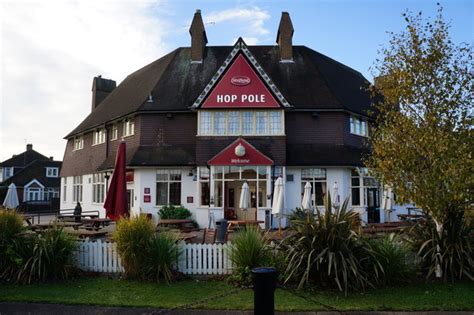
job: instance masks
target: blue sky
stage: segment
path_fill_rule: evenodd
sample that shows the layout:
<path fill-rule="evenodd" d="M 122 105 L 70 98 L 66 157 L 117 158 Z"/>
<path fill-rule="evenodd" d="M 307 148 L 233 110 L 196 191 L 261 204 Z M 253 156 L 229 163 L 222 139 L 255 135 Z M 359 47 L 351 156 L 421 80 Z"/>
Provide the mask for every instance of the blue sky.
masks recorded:
<path fill-rule="evenodd" d="M 35 150 L 61 161 L 66 143 L 62 138 L 78 125 L 90 112 L 92 78 L 99 74 L 121 83 L 125 76 L 180 46 L 189 46 L 190 40 L 188 29 L 195 10 L 201 9 L 210 45 L 231 45 L 241 35 L 249 45 L 274 45 L 281 11 L 289 11 L 295 30 L 293 44 L 307 46 L 359 71 L 370 80 L 369 67 L 373 64 L 380 46 L 388 42 L 387 31 L 400 32 L 405 27 L 401 14 L 407 10 L 414 12 L 422 11 L 424 16 L 436 16 L 436 1 L 415 0 L 315 1 L 179 1 L 160 0 L 134 1 L 60 0 L 42 1 L 2 0 L 0 4 L 0 96 L 0 162 L 25 150 L 25 143 L 33 143 Z M 442 1 L 445 20 L 451 22 L 451 35 L 454 42 L 474 42 L 474 0 L 469 0 Z"/>

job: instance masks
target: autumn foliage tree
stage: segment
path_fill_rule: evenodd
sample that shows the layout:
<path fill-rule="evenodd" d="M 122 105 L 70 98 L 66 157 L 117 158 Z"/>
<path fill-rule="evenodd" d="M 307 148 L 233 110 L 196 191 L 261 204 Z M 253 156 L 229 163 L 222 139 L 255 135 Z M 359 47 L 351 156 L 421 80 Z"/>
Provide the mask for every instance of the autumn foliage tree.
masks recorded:
<path fill-rule="evenodd" d="M 474 102 L 474 82 L 473 49 L 469 44 L 454 45 L 449 36 L 449 24 L 443 20 L 442 7 L 438 5 L 437 15 L 432 21 L 423 18 L 421 12 L 417 14 L 408 13 L 403 14 L 407 28 L 401 33 L 391 33 L 389 44 L 381 50 L 372 70 L 375 77 L 375 85 L 372 89 L 377 109 L 377 122 L 372 131 L 370 140 L 373 152 L 366 162 L 374 174 L 385 183 L 392 185 L 397 197 L 397 203 L 413 202 L 431 216 L 435 231 L 431 244 L 430 258 L 437 268 L 430 268 L 430 273 L 461 276 L 472 271 L 472 267 L 466 269 L 463 264 L 472 262 L 472 250 L 461 263 L 462 266 L 449 265 L 448 260 L 459 253 L 445 253 L 446 241 L 466 237 L 459 234 L 467 228 L 467 242 L 462 246 L 472 248 L 472 235 L 465 223 L 464 218 L 468 208 L 473 204 L 474 172 L 473 154 L 474 150 L 473 106 Z M 424 249 L 429 248 L 428 244 L 423 243 Z M 456 267 L 458 271 L 449 271 Z"/>

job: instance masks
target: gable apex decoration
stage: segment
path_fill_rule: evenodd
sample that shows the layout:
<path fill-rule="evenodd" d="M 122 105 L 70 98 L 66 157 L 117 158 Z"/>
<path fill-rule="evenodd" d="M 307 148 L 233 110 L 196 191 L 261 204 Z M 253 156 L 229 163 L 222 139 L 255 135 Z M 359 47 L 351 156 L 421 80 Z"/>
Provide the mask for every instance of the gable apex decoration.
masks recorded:
<path fill-rule="evenodd" d="M 213 166 L 221 165 L 228 166 L 241 166 L 272 165 L 274 164 L 273 160 L 269 158 L 244 139 L 240 137 L 233 142 L 221 151 L 208 161 L 208 165 Z"/>
<path fill-rule="evenodd" d="M 201 93 L 192 105 L 193 110 L 199 108 L 207 98 L 217 84 L 220 83 L 223 76 L 227 69 L 232 66 L 239 56 L 235 58 L 238 53 L 245 55 L 244 60 L 248 61 L 253 67 L 252 71 L 256 72 L 264 83 L 265 89 L 270 90 L 273 94 L 272 99 L 274 95 L 283 107 L 291 107 L 291 106 L 269 76 L 259 64 L 241 37 L 240 37 L 235 44 L 233 49 Z M 233 85 L 238 85 L 245 86 L 251 82 L 245 83 L 247 78 L 239 78 L 241 82 L 234 81 Z"/>

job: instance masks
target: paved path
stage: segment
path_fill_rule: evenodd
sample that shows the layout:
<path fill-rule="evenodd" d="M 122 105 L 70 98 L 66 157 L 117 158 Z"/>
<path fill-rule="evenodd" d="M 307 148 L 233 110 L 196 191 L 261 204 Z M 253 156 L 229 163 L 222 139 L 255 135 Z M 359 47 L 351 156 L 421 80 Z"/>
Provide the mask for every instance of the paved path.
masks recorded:
<path fill-rule="evenodd" d="M 253 311 L 249 311 L 197 310 L 179 310 L 171 311 L 148 308 L 103 307 L 102 306 L 80 305 L 47 304 L 35 303 L 26 303 L 0 302 L 0 315 L 56 315 L 62 314 L 95 315 L 129 315 L 133 314 L 154 315 L 164 314 L 168 315 L 253 315 Z M 342 314 L 359 315 L 446 315 L 450 314 L 463 315 L 474 315 L 474 312 L 346 312 L 342 313 L 336 312 L 277 312 L 278 315 L 338 315 Z"/>

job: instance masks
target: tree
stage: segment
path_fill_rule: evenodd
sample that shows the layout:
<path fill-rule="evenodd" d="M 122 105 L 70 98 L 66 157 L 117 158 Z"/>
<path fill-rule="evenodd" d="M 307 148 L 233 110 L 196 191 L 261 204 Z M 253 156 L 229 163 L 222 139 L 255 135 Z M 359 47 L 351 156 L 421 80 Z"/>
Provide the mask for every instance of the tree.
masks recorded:
<path fill-rule="evenodd" d="M 372 89 L 377 116 L 377 121 L 371 133 L 372 154 L 367 159 L 366 164 L 379 179 L 392 186 L 399 202 L 413 202 L 431 216 L 435 224 L 438 240 L 433 242 L 438 250 L 436 272 L 437 276 L 441 275 L 442 260 L 448 258 L 440 256 L 442 237 L 452 237 L 456 231 L 448 231 L 443 229 L 447 222 L 455 217 L 464 220 L 464 215 L 469 206 L 473 204 L 474 172 L 473 154 L 474 150 L 473 106 L 474 102 L 474 80 L 473 47 L 468 44 L 455 45 L 451 40 L 449 34 L 449 24 L 444 21 L 442 14 L 442 7 L 438 5 L 437 15 L 433 22 L 423 19 L 421 12 L 415 16 L 410 12 L 403 14 L 407 28 L 399 34 L 392 33 L 388 46 L 381 49 L 372 71 L 376 77 L 375 85 Z"/>

